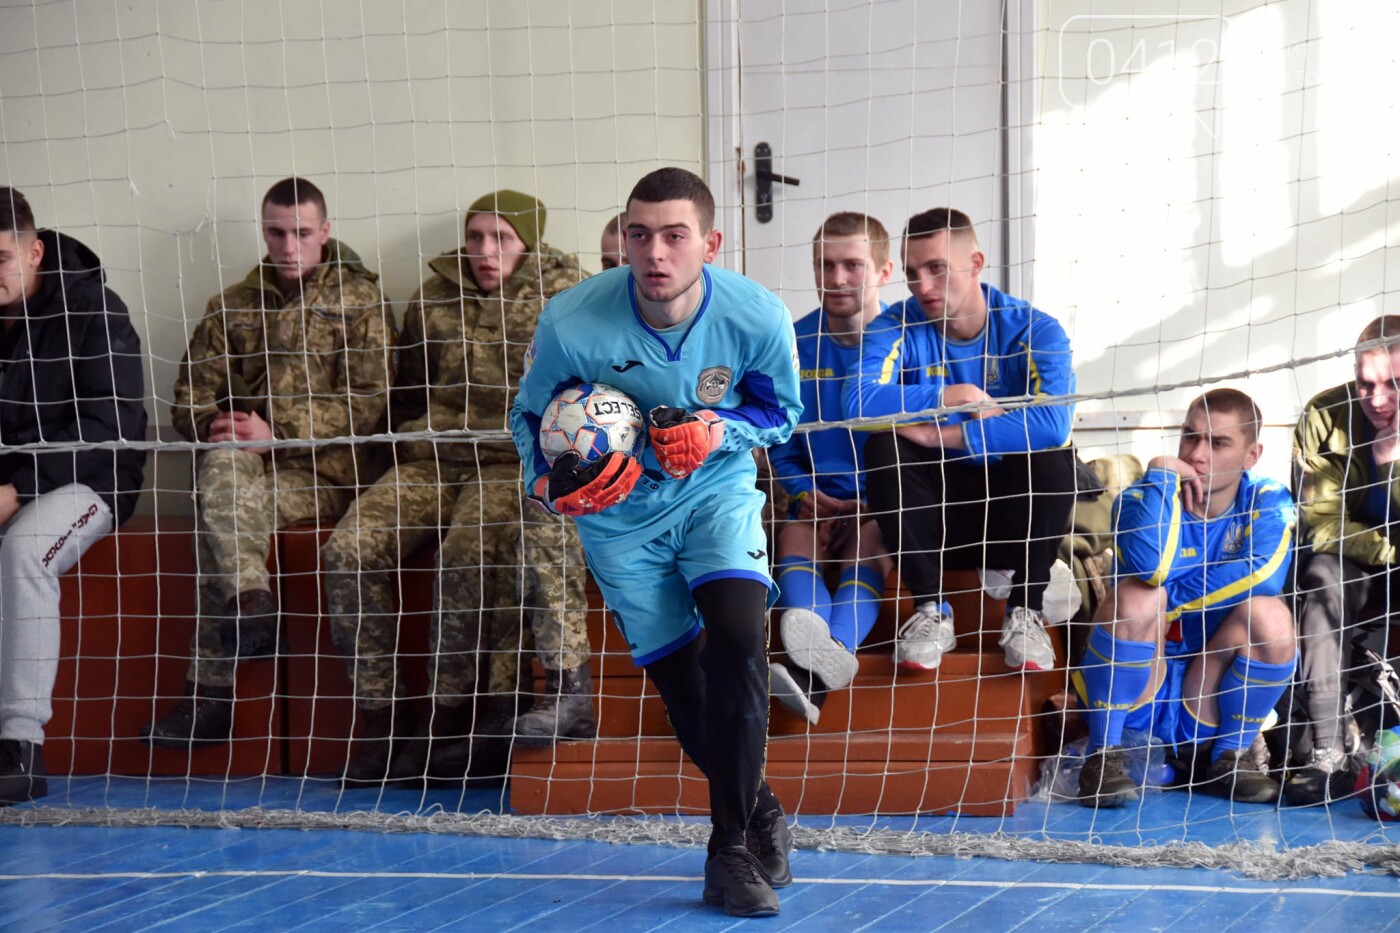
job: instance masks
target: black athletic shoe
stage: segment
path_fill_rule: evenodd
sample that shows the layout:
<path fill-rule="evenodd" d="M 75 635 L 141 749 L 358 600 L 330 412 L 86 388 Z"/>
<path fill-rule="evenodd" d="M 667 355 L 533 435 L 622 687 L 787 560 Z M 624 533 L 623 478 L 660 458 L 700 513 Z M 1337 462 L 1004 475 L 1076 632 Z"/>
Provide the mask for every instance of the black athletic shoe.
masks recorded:
<path fill-rule="evenodd" d="M 1204 779 L 1198 786 L 1201 791 L 1211 795 L 1248 803 L 1267 803 L 1277 799 L 1280 792 L 1279 784 L 1260 770 L 1254 761 L 1249 749 L 1225 750 L 1217 760 L 1210 764 L 1205 773 Z"/>
<path fill-rule="evenodd" d="M 746 848 L 758 861 L 772 888 L 776 889 L 788 886 L 793 880 L 788 859 L 794 844 L 793 835 L 788 827 L 783 813 L 779 811 L 762 817 L 754 816 L 746 830 L 745 837 Z"/>
<path fill-rule="evenodd" d="M 708 904 L 723 907 L 728 915 L 743 917 L 777 916 L 780 908 L 779 900 L 756 857 L 745 846 L 728 846 L 720 849 L 706 861 L 703 900 Z"/>
<path fill-rule="evenodd" d="M 42 757 L 40 745 L 22 740 L 0 739 L 0 807 L 29 802 L 47 795 L 46 769 Z"/>
<path fill-rule="evenodd" d="M 1138 785 L 1127 775 L 1124 765 L 1124 753 L 1122 747 L 1106 747 L 1097 750 L 1086 758 L 1080 772 L 1079 787 L 1079 801 L 1082 806 L 1100 808 L 1116 808 L 1139 799 Z"/>
<path fill-rule="evenodd" d="M 1286 804 L 1290 806 L 1308 806 L 1328 803 L 1354 796 L 1358 772 L 1352 760 L 1341 752 L 1314 752 L 1311 762 L 1292 772 L 1282 787 L 1282 794 Z"/>
<path fill-rule="evenodd" d="M 775 662 L 770 662 L 770 692 L 785 708 L 814 725 L 819 722 L 821 708 L 826 700 L 828 689 L 820 677 L 812 672 L 796 666 L 790 666 Z"/>

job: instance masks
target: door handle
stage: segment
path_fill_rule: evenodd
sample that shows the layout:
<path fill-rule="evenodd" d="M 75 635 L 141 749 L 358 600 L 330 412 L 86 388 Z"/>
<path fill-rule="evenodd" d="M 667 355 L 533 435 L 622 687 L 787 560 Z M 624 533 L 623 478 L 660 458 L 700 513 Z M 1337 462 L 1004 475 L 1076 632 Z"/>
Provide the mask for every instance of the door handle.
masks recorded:
<path fill-rule="evenodd" d="M 756 219 L 760 223 L 769 223 L 773 217 L 773 198 L 772 187 L 774 183 L 800 186 L 800 179 L 778 174 L 772 171 L 772 150 L 767 142 L 759 142 L 755 148 Z"/>

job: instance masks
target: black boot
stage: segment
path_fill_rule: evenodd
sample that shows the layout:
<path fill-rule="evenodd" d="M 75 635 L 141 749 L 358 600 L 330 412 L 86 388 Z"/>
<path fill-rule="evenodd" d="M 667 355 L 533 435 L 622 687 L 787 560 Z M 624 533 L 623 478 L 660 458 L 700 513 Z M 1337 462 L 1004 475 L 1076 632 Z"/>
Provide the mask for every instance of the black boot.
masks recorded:
<path fill-rule="evenodd" d="M 413 738 L 404 743 L 400 752 L 394 757 L 389 777 L 394 781 L 421 782 L 430 776 L 430 763 L 439 753 L 439 749 L 470 737 L 472 707 L 469 701 L 455 705 L 451 705 L 435 702 L 430 720 L 417 729 Z"/>
<path fill-rule="evenodd" d="M 0 807 L 28 802 L 47 795 L 46 771 L 41 752 L 41 745 L 24 740 L 0 739 Z"/>
<path fill-rule="evenodd" d="M 202 686 L 187 682 L 185 696 L 163 717 L 147 726 L 137 738 L 153 746 L 189 751 L 192 746 L 224 744 L 231 740 L 233 728 L 233 691 L 231 687 Z"/>
<path fill-rule="evenodd" d="M 225 640 L 238 660 L 249 660 L 271 656 L 276 652 L 278 631 L 278 608 L 272 593 L 267 590 L 251 590 L 239 594 L 229 604 L 226 610 Z"/>
<path fill-rule="evenodd" d="M 396 723 L 394 705 L 381 708 L 357 708 L 356 717 L 361 724 L 362 736 L 352 740 L 354 754 L 341 778 L 344 787 L 382 786 L 389 778 L 396 745 L 394 734 L 397 729 L 403 729 L 404 723 Z"/>
<path fill-rule="evenodd" d="M 552 745 L 562 738 L 592 739 L 596 737 L 597 729 L 593 705 L 593 685 L 589 668 L 585 664 L 573 669 L 562 671 L 547 670 L 545 692 L 529 711 L 515 719 L 513 731 L 517 741 L 524 747 L 540 747 Z"/>
<path fill-rule="evenodd" d="M 512 738 L 509 731 L 519 712 L 516 695 L 504 696 L 493 695 L 479 698 L 474 716 L 466 738 L 453 742 L 435 744 L 428 765 L 429 776 L 436 782 L 474 786 L 499 786 L 508 778 Z"/>

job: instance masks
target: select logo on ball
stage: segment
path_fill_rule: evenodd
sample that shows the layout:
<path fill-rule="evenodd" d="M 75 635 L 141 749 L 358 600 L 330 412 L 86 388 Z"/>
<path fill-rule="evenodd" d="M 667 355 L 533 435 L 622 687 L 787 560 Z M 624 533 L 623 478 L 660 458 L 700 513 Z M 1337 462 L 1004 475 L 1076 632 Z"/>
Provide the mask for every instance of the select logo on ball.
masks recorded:
<path fill-rule="evenodd" d="M 582 383 L 560 392 L 547 406 L 542 419 L 539 438 L 543 454 L 550 464 L 569 450 L 577 453 L 583 463 L 590 463 L 615 450 L 634 457 L 644 436 L 642 411 L 631 398 L 616 388 L 604 384 Z"/>

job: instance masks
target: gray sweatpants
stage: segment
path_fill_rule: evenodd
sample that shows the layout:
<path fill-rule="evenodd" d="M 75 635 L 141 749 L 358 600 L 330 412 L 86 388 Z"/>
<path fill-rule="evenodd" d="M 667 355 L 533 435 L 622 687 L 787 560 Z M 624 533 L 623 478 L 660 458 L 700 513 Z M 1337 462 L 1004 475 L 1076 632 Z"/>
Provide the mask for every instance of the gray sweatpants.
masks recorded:
<path fill-rule="evenodd" d="M 1312 727 L 1312 740 L 1314 749 L 1344 751 L 1344 702 L 1355 673 L 1371 666 L 1355 658 L 1358 643 L 1386 627 L 1393 613 L 1400 613 L 1400 575 L 1384 567 L 1365 567 L 1338 555 L 1314 554 L 1308 557 L 1298 576 L 1298 622 L 1301 639 L 1301 675 L 1307 691 L 1307 704 Z M 1381 653 L 1392 657 L 1393 649 Z"/>
<path fill-rule="evenodd" d="M 43 728 L 52 715 L 51 700 L 60 651 L 60 576 L 72 567 L 91 545 L 112 530 L 113 518 L 109 505 L 85 484 L 69 484 L 40 496 L 22 506 L 0 532 L 0 738 L 43 742 Z"/>

